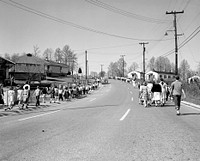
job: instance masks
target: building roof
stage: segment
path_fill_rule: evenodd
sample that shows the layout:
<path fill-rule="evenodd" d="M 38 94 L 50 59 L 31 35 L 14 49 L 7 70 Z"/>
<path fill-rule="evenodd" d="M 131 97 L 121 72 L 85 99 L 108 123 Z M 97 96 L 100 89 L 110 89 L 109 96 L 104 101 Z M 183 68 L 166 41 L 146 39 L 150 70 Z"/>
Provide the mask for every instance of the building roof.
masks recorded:
<path fill-rule="evenodd" d="M 140 74 L 141 76 L 141 72 L 137 71 L 133 71 L 131 72 L 130 72 L 126 75 L 128 75 L 128 78 L 132 78 L 134 73 L 135 74 L 136 74 L 139 80 L 141 78 Z"/>
<path fill-rule="evenodd" d="M 5 58 L 4 58 L 0 56 L 0 59 L 4 59 L 2 60 L 6 61 L 7 64 L 14 64 L 16 63 L 10 60 Z"/>
<path fill-rule="evenodd" d="M 42 59 L 31 54 L 26 54 L 18 58 L 18 61 L 17 59 L 16 64 L 38 64 L 39 65 L 44 64 L 48 64 L 48 62 Z"/>
<path fill-rule="evenodd" d="M 189 78 L 188 79 L 189 84 L 190 82 L 196 80 L 200 80 L 200 76 L 195 75 L 193 76 Z"/>
<path fill-rule="evenodd" d="M 62 67 L 70 67 L 66 64 L 60 63 L 49 60 L 46 60 L 48 63 L 50 65 Z"/>
<path fill-rule="evenodd" d="M 175 75 L 175 73 L 174 72 L 170 72 L 160 71 L 153 70 L 153 72 L 155 72 L 159 74 L 166 74 Z"/>

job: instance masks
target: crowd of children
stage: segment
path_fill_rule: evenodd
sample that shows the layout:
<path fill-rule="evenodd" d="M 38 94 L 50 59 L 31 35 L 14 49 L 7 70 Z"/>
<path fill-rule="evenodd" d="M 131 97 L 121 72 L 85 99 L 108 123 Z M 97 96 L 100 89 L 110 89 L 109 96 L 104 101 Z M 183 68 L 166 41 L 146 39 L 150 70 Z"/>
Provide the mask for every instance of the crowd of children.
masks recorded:
<path fill-rule="evenodd" d="M 56 85 L 52 84 L 49 88 L 47 87 L 41 87 L 37 86 L 35 90 L 33 91 L 31 96 L 31 89 L 29 84 L 27 82 L 26 84 L 21 86 L 19 85 L 15 87 L 10 87 L 7 93 L 7 105 L 5 109 L 5 111 L 7 110 L 11 110 L 14 106 L 18 106 L 20 110 L 21 109 L 27 109 L 30 102 L 30 97 L 34 97 L 36 99 L 31 98 L 31 100 L 35 100 L 35 107 L 40 106 L 40 102 L 45 103 L 46 103 L 48 99 L 50 103 L 58 103 L 61 101 L 69 101 L 74 98 L 79 98 L 79 97 L 87 94 L 92 90 L 94 90 L 98 88 L 99 84 L 98 82 L 93 82 L 95 83 L 87 84 L 88 85 L 81 84 L 69 86 L 61 85 L 63 84 Z M 4 96 L 3 87 L 0 83 L 0 104 L 4 104 Z"/>
<path fill-rule="evenodd" d="M 161 79 L 159 83 L 156 81 L 154 81 L 151 83 L 144 82 L 140 85 L 139 90 L 139 103 L 144 105 L 144 107 L 150 106 L 154 104 L 156 106 L 161 105 L 159 106 L 164 106 L 169 97 L 172 97 L 171 92 L 171 87 L 165 83 L 163 79 Z"/>

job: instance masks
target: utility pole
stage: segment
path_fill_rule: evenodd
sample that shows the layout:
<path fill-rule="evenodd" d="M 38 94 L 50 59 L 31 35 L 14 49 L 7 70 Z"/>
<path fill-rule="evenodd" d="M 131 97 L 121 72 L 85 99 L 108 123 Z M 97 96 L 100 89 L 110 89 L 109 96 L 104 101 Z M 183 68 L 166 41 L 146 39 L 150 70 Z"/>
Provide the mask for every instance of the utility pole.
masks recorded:
<path fill-rule="evenodd" d="M 71 75 L 72 73 L 72 79 L 74 83 L 74 76 L 73 72 L 74 68 L 74 59 L 72 62 L 72 71 Z"/>
<path fill-rule="evenodd" d="M 102 76 L 103 74 L 102 75 L 103 70 L 103 64 L 101 64 L 101 77 L 104 77 Z"/>
<path fill-rule="evenodd" d="M 176 14 L 181 14 L 185 12 L 183 10 L 179 12 L 174 11 L 168 12 L 165 13 L 168 14 L 173 14 L 174 16 L 174 24 L 175 38 L 175 74 L 178 75 L 178 49 L 177 34 L 177 27 Z"/>
<path fill-rule="evenodd" d="M 120 55 L 123 59 L 123 78 L 124 76 L 124 67 L 125 65 L 124 60 L 124 56 L 126 55 Z"/>
<path fill-rule="evenodd" d="M 140 43 L 139 44 L 143 46 L 143 81 L 145 81 L 145 49 L 146 51 L 145 45 L 149 43 L 147 41 L 146 43 L 144 42 Z"/>
<path fill-rule="evenodd" d="M 87 49 L 85 52 L 85 73 L 86 85 L 87 83 L 87 69 L 88 65 L 87 54 Z"/>

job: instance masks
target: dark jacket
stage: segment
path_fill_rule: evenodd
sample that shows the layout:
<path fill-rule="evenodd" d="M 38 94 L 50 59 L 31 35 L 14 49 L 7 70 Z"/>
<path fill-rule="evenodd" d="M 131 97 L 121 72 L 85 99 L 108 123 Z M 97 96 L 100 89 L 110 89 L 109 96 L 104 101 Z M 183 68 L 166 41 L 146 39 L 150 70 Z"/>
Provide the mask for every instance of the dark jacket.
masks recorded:
<path fill-rule="evenodd" d="M 155 84 L 157 83 L 153 84 L 153 86 L 151 90 L 151 92 L 161 92 L 162 90 L 161 85 L 159 84 Z"/>

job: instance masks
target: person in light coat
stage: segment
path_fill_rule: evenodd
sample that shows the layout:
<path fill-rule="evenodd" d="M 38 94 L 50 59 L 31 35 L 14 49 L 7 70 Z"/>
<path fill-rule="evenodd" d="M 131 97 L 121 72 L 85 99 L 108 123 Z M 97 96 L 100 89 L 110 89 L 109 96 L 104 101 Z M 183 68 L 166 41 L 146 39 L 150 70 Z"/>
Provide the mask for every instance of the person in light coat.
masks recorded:
<path fill-rule="evenodd" d="M 23 101 L 23 90 L 22 86 L 18 86 L 17 93 L 17 100 L 19 109 L 23 108 L 22 107 Z"/>
<path fill-rule="evenodd" d="M 166 102 L 166 99 L 167 95 L 166 97 L 167 93 L 167 85 L 161 77 L 159 85 L 160 83 L 161 86 L 161 102 L 163 106 L 164 106 Z"/>
<path fill-rule="evenodd" d="M 5 109 L 5 111 L 9 109 L 10 111 L 14 106 L 14 104 L 15 92 L 12 86 L 11 86 L 9 90 L 8 91 L 8 108 Z"/>

